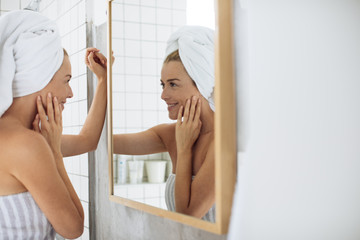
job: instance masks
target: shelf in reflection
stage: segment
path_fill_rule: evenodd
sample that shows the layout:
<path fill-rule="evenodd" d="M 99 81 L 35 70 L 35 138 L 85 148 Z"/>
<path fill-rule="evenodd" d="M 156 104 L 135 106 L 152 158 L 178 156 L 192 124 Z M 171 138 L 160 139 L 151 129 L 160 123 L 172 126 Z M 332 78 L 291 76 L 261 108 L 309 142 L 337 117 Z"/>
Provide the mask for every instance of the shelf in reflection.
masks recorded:
<path fill-rule="evenodd" d="M 162 183 L 156 183 L 142 182 L 144 183 L 124 184 L 114 184 L 114 195 L 117 196 L 133 200 L 139 202 L 151 205 L 152 206 L 164 209 L 167 209 L 165 201 L 165 190 L 166 182 Z"/>

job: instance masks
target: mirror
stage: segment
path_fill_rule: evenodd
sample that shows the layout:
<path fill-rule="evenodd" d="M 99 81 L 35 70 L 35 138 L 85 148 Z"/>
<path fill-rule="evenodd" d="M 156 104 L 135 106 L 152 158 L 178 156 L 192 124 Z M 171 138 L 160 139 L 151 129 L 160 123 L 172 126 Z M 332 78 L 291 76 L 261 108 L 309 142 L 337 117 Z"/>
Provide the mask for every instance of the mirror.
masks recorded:
<path fill-rule="evenodd" d="M 209 231 L 217 233 L 226 233 L 230 215 L 233 191 L 236 175 L 236 152 L 234 83 L 233 66 L 231 1 L 218 1 L 216 11 L 214 9 L 214 2 L 209 0 L 205 1 L 185 1 L 181 0 L 167 1 L 145 1 L 141 3 L 133 1 L 114 0 L 108 2 L 108 57 L 113 50 L 116 60 L 113 66 L 108 69 L 108 131 L 110 190 L 110 199 L 121 204 L 187 224 Z M 168 211 L 165 201 L 165 192 L 166 182 L 173 169 L 170 154 L 166 152 L 155 153 L 148 155 L 134 155 L 114 154 L 114 134 L 124 134 L 139 133 L 159 124 L 177 122 L 169 119 L 166 103 L 160 98 L 162 91 L 159 79 L 165 55 L 166 42 L 171 34 L 183 25 L 202 25 L 216 30 L 215 39 L 216 44 L 215 49 L 215 103 L 216 107 L 215 122 L 215 187 L 216 219 L 214 223 L 179 213 Z M 217 14 L 217 24 L 215 24 L 214 12 Z M 219 81 L 220 77 L 227 80 Z"/>

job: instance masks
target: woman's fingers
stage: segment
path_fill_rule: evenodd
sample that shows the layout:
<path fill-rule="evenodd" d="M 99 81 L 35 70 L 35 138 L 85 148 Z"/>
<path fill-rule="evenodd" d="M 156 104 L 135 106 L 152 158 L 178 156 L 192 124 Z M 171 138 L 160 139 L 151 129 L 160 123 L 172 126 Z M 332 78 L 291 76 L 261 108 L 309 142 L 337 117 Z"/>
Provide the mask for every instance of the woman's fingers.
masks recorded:
<path fill-rule="evenodd" d="M 61 126 L 62 128 L 62 108 L 59 103 L 59 108 L 60 114 L 59 114 Z"/>
<path fill-rule="evenodd" d="M 187 99 L 185 106 L 183 118 L 183 122 L 187 122 L 189 118 L 189 115 L 190 101 L 191 103 L 190 99 Z"/>
<path fill-rule="evenodd" d="M 94 58 L 93 60 L 94 56 L 94 53 L 92 52 L 91 51 L 87 57 L 89 64 L 90 68 L 94 68 L 93 67 L 95 63 Z"/>
<path fill-rule="evenodd" d="M 90 47 L 86 49 L 87 52 L 100 51 L 100 50 L 94 47 Z"/>
<path fill-rule="evenodd" d="M 39 114 L 36 114 L 35 118 L 32 124 L 33 124 L 33 130 L 39 133 L 40 133 L 40 129 L 39 127 L 40 121 Z"/>
<path fill-rule="evenodd" d="M 47 98 L 47 111 L 48 121 L 52 123 L 54 120 L 54 112 L 52 98 L 51 93 L 48 93 Z"/>
<path fill-rule="evenodd" d="M 58 102 L 57 97 L 54 97 L 53 100 L 54 108 L 55 116 L 55 120 L 56 124 L 58 124 L 62 125 L 61 119 L 61 115 L 60 106 Z"/>
<path fill-rule="evenodd" d="M 189 117 L 189 120 L 192 121 L 194 120 L 194 118 L 197 102 L 197 97 L 195 96 L 193 96 L 191 102 Z"/>
<path fill-rule="evenodd" d="M 180 106 L 178 113 L 177 122 L 177 124 L 181 124 L 182 116 L 183 106 Z"/>
<path fill-rule="evenodd" d="M 96 48 L 87 48 L 86 50 L 85 57 L 85 61 L 86 65 L 89 65 L 90 64 L 88 58 L 89 54 L 92 52 L 97 52 L 101 51 Z"/>
<path fill-rule="evenodd" d="M 107 63 L 107 59 L 106 58 L 102 53 L 98 52 L 94 52 L 95 56 L 95 60 L 97 60 L 100 62 L 95 61 L 98 63 L 105 67 L 106 67 Z"/>
<path fill-rule="evenodd" d="M 42 103 L 41 96 L 38 96 L 37 99 L 37 107 L 40 120 L 43 123 L 41 124 L 45 124 L 47 123 L 47 119 L 45 111 Z"/>
<path fill-rule="evenodd" d="M 196 121 L 200 121 L 201 109 L 201 102 L 200 97 L 197 101 L 197 106 L 195 115 L 194 120 Z"/>

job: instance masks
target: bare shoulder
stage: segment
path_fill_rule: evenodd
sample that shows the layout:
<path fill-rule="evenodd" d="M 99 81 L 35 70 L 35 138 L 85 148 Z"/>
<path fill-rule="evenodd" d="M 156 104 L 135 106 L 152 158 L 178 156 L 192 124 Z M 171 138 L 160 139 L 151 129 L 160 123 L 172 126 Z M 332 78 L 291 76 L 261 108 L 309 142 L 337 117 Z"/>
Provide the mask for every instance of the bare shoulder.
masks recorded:
<path fill-rule="evenodd" d="M 37 161 L 41 161 L 42 157 L 47 157 L 51 155 L 51 151 L 46 141 L 40 134 L 33 131 L 29 129 L 23 127 L 19 127 L 9 126 L 5 131 L 1 131 L 0 144 L 2 147 L 2 151 L 0 154 L 0 162 L 2 162 L 2 166 L 14 167 L 25 166 L 23 165 L 33 164 L 33 160 Z"/>
<path fill-rule="evenodd" d="M 159 137 L 165 140 L 165 139 L 174 138 L 175 136 L 175 130 L 176 124 L 174 123 L 170 123 L 166 124 L 160 124 L 156 126 L 151 128 Z"/>
<path fill-rule="evenodd" d="M 17 149 L 21 148 L 23 150 L 31 149 L 36 150 L 39 148 L 46 147 L 47 143 L 45 139 L 38 133 L 29 129 L 23 128 L 16 128 L 18 129 L 13 129 L 13 131 L 9 133 L 10 132 L 6 132 L 5 136 L 6 136 L 6 141 L 4 141 L 4 145 L 8 145 L 8 149 L 16 148 Z M 2 141 L 5 140 L 5 139 L 1 139 Z"/>

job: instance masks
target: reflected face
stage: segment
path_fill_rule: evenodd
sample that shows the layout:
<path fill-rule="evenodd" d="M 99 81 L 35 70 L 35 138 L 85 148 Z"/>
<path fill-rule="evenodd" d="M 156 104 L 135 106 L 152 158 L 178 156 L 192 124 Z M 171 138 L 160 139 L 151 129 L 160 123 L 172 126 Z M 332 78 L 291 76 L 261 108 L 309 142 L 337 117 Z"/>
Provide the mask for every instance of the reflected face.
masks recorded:
<path fill-rule="evenodd" d="M 161 84 L 163 89 L 161 97 L 166 103 L 168 107 L 169 117 L 170 119 L 175 120 L 177 119 L 178 113 L 180 106 L 185 106 L 186 100 L 191 98 L 192 96 L 196 96 L 200 97 L 201 95 L 193 81 L 187 73 L 183 65 L 180 61 L 171 61 L 164 64 L 161 73 Z"/>
<path fill-rule="evenodd" d="M 41 90 L 41 95 L 43 102 L 43 103 L 46 108 L 47 103 L 46 98 L 48 93 L 51 92 L 53 97 L 57 97 L 59 103 L 62 109 L 64 109 L 64 105 L 66 102 L 67 98 L 69 98 L 73 97 L 73 93 L 71 88 L 69 84 L 69 82 L 71 78 L 71 66 L 69 58 L 67 55 L 64 55 L 64 59 L 62 64 L 60 68 L 55 74 L 52 79 L 49 83 L 45 88 Z"/>

